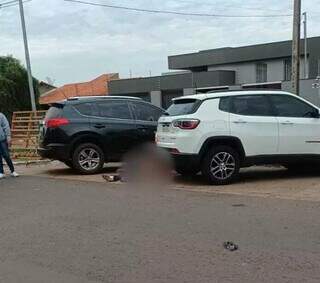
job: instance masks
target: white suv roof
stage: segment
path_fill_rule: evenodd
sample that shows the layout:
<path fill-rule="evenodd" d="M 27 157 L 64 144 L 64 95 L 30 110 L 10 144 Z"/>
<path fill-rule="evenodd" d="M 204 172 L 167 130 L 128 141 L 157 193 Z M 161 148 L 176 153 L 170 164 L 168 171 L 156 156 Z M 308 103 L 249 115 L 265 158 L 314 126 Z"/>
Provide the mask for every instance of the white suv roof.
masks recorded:
<path fill-rule="evenodd" d="M 198 94 L 185 96 L 175 98 L 172 100 L 187 99 L 193 99 L 204 100 L 209 98 L 222 97 L 232 96 L 247 95 L 267 94 L 280 94 L 293 95 L 294 97 L 294 94 L 288 92 L 280 91 L 268 91 L 264 90 L 262 91 L 258 91 L 254 90 L 256 91 L 233 91 L 219 92 L 202 94 Z"/>

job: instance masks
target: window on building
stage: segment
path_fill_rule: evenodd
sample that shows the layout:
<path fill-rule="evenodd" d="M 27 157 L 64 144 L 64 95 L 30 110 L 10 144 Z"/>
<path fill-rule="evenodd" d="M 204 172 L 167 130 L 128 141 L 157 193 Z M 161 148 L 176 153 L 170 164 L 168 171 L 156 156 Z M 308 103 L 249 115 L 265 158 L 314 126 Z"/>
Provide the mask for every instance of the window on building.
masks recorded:
<path fill-rule="evenodd" d="M 262 83 L 267 82 L 267 64 L 265 63 L 260 63 L 256 64 L 256 82 L 258 83 Z"/>
<path fill-rule="evenodd" d="M 292 76 L 292 60 L 290 59 L 286 59 L 284 62 L 284 80 L 286 81 L 290 81 Z"/>

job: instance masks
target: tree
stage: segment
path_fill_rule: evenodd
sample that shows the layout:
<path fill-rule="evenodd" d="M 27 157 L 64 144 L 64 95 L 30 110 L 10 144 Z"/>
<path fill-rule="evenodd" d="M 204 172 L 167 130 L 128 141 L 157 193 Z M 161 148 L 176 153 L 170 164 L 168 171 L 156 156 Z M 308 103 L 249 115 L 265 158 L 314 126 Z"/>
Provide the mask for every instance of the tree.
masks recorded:
<path fill-rule="evenodd" d="M 31 110 L 31 104 L 28 83 L 27 71 L 25 67 L 16 59 L 11 56 L 0 56 L 0 111 L 6 115 L 10 118 L 13 111 L 26 111 Z M 34 88 L 36 93 L 36 101 L 38 102 L 39 93 L 38 88 L 38 81 L 35 79 L 33 79 Z"/>

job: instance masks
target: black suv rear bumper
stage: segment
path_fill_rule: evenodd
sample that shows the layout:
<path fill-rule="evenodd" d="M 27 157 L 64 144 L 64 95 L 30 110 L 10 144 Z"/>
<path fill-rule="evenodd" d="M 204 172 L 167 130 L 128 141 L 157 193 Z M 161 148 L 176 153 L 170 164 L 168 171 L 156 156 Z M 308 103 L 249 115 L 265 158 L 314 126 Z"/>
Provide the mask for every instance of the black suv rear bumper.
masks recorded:
<path fill-rule="evenodd" d="M 70 159 L 70 153 L 69 148 L 67 145 L 63 144 L 50 144 L 45 147 L 41 148 L 38 149 L 38 154 L 43 158 L 56 160 L 65 161 Z"/>

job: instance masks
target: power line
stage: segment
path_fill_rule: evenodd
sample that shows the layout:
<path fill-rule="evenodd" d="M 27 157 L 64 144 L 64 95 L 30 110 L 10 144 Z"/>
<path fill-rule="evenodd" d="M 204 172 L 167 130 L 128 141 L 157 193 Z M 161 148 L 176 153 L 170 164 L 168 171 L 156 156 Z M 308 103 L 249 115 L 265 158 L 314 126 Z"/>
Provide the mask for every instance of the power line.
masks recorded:
<path fill-rule="evenodd" d="M 240 6 L 236 6 L 233 4 L 228 3 L 227 5 L 223 4 L 229 8 L 235 9 L 240 10 L 238 9 L 245 10 L 260 11 L 262 10 L 265 11 L 276 13 L 281 13 L 282 11 L 278 9 L 272 9 L 263 7 L 251 7 L 242 5 Z M 170 0 L 173 2 L 189 4 L 193 4 L 197 5 L 200 3 L 196 0 L 195 1 L 189 0 Z M 203 4 L 209 7 L 213 6 L 213 4 L 204 2 Z M 291 10 L 293 9 L 288 9 Z M 215 4 L 214 6 L 216 6 Z"/>
<path fill-rule="evenodd" d="M 159 14 L 167 14 L 183 16 L 209 17 L 224 18 L 269 18 L 284 17 L 288 17 L 293 16 L 290 14 L 285 14 L 263 15 L 236 15 L 220 14 L 198 13 L 179 12 L 175 11 L 158 10 L 137 8 L 124 6 L 120 6 L 91 2 L 79 0 L 65 0 L 63 1 L 77 3 L 86 5 L 102 7 L 116 9 L 131 11 Z"/>
<path fill-rule="evenodd" d="M 11 7 L 19 5 L 18 0 L 14 0 L 16 1 L 11 1 L 3 3 L 0 3 L 0 9 Z M 33 0 L 26 0 L 24 1 L 22 2 L 24 3 L 30 2 Z"/>
<path fill-rule="evenodd" d="M 10 4 L 19 2 L 17 1 L 19 0 L 15 0 L 11 1 L 0 3 L 0 6 Z"/>

